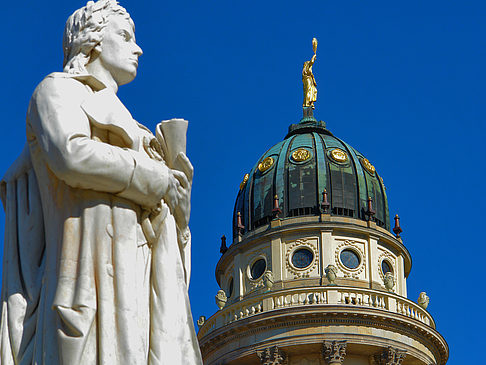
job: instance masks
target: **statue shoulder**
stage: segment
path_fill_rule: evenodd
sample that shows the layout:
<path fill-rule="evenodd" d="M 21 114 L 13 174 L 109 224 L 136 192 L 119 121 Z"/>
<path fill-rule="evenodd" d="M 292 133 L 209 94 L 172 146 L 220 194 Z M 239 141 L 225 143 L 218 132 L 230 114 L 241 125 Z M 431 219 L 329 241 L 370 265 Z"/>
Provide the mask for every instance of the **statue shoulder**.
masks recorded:
<path fill-rule="evenodd" d="M 32 98 L 33 101 L 42 102 L 52 99 L 56 100 L 60 99 L 67 102 L 70 101 L 77 104 L 82 102 L 86 96 L 90 94 L 89 90 L 84 83 L 78 80 L 73 76 L 63 72 L 56 72 L 48 75 L 39 83 L 34 92 Z"/>

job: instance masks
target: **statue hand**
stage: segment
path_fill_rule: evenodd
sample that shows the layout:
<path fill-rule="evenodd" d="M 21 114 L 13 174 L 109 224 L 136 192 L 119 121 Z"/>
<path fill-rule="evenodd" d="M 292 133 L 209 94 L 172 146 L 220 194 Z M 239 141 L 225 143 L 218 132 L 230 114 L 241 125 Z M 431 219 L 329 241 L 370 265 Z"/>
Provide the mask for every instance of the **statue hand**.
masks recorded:
<path fill-rule="evenodd" d="M 168 205 L 179 227 L 184 228 L 188 226 L 190 215 L 190 198 L 192 185 L 185 173 L 177 170 L 170 170 L 169 186 L 164 200 Z"/>
<path fill-rule="evenodd" d="M 175 162 L 175 167 L 179 170 L 185 173 L 187 179 L 192 186 L 192 182 L 194 173 L 194 169 L 191 163 L 187 157 L 183 152 L 180 152 L 177 156 Z"/>

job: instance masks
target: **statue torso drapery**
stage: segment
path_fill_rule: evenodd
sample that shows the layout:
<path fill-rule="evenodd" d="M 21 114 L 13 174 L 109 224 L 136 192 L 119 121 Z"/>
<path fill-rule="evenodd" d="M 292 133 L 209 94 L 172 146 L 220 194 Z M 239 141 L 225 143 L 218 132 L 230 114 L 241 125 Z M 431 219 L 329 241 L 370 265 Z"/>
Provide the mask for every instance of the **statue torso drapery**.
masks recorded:
<path fill-rule="evenodd" d="M 303 107 L 314 107 L 314 103 L 317 99 L 317 85 L 314 76 L 312 72 L 312 66 L 313 62 L 307 60 L 304 64 L 302 72 L 302 78 L 304 90 L 304 98 Z"/>

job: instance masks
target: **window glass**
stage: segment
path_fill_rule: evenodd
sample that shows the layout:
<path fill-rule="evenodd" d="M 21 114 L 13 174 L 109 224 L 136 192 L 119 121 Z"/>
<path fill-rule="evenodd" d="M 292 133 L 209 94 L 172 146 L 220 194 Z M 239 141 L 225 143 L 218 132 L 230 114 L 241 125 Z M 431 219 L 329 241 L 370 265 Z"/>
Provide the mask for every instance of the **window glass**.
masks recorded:
<path fill-rule="evenodd" d="M 355 269 L 359 266 L 360 262 L 360 258 L 357 253 L 353 250 L 349 249 L 343 249 L 345 250 L 341 251 L 340 258 L 341 261 L 344 266 L 350 269 Z"/>

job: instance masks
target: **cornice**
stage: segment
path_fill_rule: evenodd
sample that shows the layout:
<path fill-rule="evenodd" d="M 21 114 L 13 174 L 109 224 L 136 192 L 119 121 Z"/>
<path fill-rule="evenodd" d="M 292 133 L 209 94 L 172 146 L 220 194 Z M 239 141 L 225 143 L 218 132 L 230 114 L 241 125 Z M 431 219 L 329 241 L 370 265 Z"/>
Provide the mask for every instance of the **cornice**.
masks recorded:
<path fill-rule="evenodd" d="M 447 361 L 449 352 L 448 346 L 444 338 L 434 329 L 413 319 L 394 313 L 387 312 L 372 308 L 367 308 L 343 305 L 336 306 L 322 305 L 314 305 L 310 307 L 301 307 L 287 308 L 286 310 L 265 312 L 248 318 L 233 322 L 209 333 L 199 340 L 204 359 L 212 352 L 222 347 L 226 344 L 249 336 L 254 337 L 258 334 L 272 329 L 309 327 L 309 325 L 318 326 L 357 326 L 377 328 L 397 333 L 414 339 L 428 348 L 434 355 L 440 365 L 445 365 Z M 255 346 L 268 346 L 269 341 L 255 344 Z M 315 342 L 311 339 L 305 340 L 305 334 L 301 342 L 306 343 Z M 283 345 L 286 339 L 282 338 L 275 341 Z M 339 334 L 339 339 L 348 339 L 345 334 Z M 377 339 L 373 337 L 373 343 L 377 345 Z M 366 335 L 359 335 L 365 338 Z"/>

